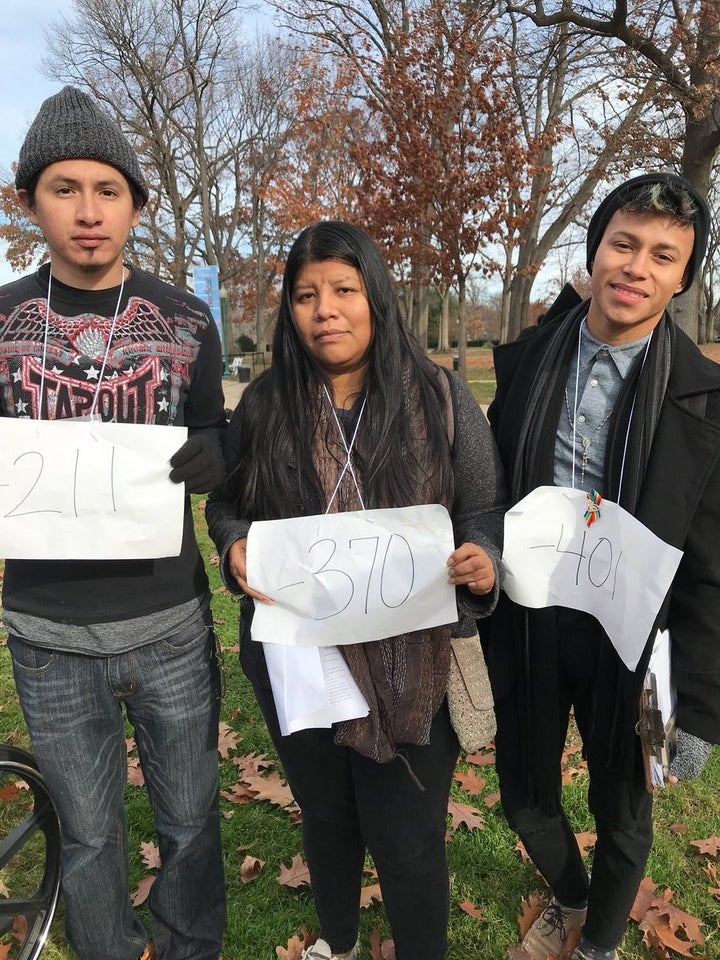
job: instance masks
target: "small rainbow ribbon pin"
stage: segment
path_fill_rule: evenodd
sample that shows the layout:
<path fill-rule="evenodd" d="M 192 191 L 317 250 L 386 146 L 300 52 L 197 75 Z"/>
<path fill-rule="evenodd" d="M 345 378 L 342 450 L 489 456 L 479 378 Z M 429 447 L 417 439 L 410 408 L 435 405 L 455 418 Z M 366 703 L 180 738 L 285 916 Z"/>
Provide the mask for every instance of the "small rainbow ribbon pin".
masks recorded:
<path fill-rule="evenodd" d="M 587 508 L 584 515 L 584 519 L 587 527 L 590 527 L 594 522 L 600 518 L 600 511 L 599 507 L 602 500 L 601 495 L 594 489 L 587 494 Z"/>

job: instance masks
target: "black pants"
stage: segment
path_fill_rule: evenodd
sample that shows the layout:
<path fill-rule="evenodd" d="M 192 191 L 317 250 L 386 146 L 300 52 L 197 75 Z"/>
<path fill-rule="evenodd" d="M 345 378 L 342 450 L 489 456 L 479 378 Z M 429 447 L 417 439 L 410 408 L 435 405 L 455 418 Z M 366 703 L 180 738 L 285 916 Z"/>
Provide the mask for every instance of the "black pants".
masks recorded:
<path fill-rule="evenodd" d="M 271 691 L 260 683 L 252 684 L 292 792 L 302 812 L 303 847 L 311 876 L 313 894 L 323 936 L 335 953 L 345 953 L 354 946 L 358 933 L 361 878 L 367 848 L 376 866 L 398 960 L 442 960 L 446 956 L 449 907 L 449 887 L 445 843 L 447 806 L 451 781 L 458 754 L 458 743 L 445 702 L 434 718 L 428 746 L 404 745 L 402 751 L 424 791 L 414 782 L 400 758 L 381 765 L 349 748 L 334 745 L 332 729 L 310 729 L 281 737 Z"/>
<path fill-rule="evenodd" d="M 588 805 L 595 819 L 597 838 L 593 859 L 592 874 L 589 878 L 565 812 L 551 818 L 529 803 L 520 765 L 522 732 L 518 717 L 517 691 L 512 691 L 495 704 L 497 718 L 496 757 L 503 807 L 510 826 L 519 834 L 530 856 L 562 905 L 576 907 L 588 901 L 588 914 L 583 933 L 591 943 L 604 949 L 614 949 L 623 938 L 627 919 L 643 876 L 652 841 L 652 803 L 650 794 L 641 780 L 621 781 L 604 767 L 589 763 Z M 548 746 L 556 759 L 558 797 L 561 791 L 561 758 L 565 746 L 570 709 L 574 707 L 574 716 L 582 738 L 586 740 L 591 724 L 599 643 L 598 626 L 592 617 L 562 609 L 558 613 L 560 710 L 556 741 Z"/>

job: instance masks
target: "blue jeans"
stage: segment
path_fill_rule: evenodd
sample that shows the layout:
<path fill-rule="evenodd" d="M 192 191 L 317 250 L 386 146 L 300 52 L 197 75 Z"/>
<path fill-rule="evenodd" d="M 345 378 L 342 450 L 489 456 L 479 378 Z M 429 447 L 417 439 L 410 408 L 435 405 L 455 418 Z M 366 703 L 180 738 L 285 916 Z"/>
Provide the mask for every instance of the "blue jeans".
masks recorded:
<path fill-rule="evenodd" d="M 147 901 L 159 960 L 218 960 L 225 918 L 225 896 L 218 807 L 218 762 L 219 674 L 213 630 L 198 619 L 174 635 L 115 657 L 92 657 L 40 648 L 13 636 L 8 639 L 17 689 L 37 761 L 60 816 L 63 844 L 62 867 L 68 941 L 82 960 L 137 960 L 148 939 L 146 928 L 131 906 L 128 887 L 128 843 L 124 809 L 126 750 L 122 703 L 133 726 L 154 817 L 162 864 Z"/>

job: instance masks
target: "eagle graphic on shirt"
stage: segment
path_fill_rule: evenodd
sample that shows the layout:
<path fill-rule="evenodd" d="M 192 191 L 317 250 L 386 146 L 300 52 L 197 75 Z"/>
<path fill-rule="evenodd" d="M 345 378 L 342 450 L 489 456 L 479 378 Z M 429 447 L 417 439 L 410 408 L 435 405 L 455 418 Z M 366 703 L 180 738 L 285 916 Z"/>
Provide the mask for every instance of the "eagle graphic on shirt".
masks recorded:
<path fill-rule="evenodd" d="M 47 308 L 47 300 L 38 297 L 25 300 L 5 316 L 0 315 L 0 394 L 3 408 L 15 416 L 37 419 L 83 418 L 93 412 L 105 422 L 173 425 L 189 384 L 191 366 L 197 356 L 202 336 L 208 322 L 207 314 L 191 309 L 185 301 L 177 302 L 178 313 L 167 317 L 154 302 L 138 297 L 131 297 L 125 310 L 118 314 L 113 331 L 113 319 L 89 312 L 67 317 Z"/>

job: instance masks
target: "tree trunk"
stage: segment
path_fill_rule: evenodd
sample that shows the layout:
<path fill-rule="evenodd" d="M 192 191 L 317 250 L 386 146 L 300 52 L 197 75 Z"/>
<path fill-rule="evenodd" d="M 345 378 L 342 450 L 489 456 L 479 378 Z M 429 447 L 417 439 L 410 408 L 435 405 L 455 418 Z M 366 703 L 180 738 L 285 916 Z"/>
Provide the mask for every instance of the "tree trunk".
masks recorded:
<path fill-rule="evenodd" d="M 467 382 L 467 342 L 466 319 L 466 278 L 461 269 L 458 274 L 458 314 L 457 327 L 458 355 L 459 359 L 458 372 L 462 379 Z"/>
<path fill-rule="evenodd" d="M 436 352 L 440 354 L 449 352 L 449 312 L 451 292 L 450 288 L 445 288 L 441 297 L 441 309 L 438 327 L 438 339 Z"/>
<path fill-rule="evenodd" d="M 717 123 L 711 114 L 697 120 L 687 118 L 682 160 L 682 173 L 693 185 L 704 198 L 708 196 L 713 166 L 720 138 Z M 701 271 L 698 272 L 693 283 L 687 292 L 672 301 L 670 312 L 676 324 L 696 342 L 705 342 L 705 325 L 702 319 L 705 314 L 705 299 Z"/>

